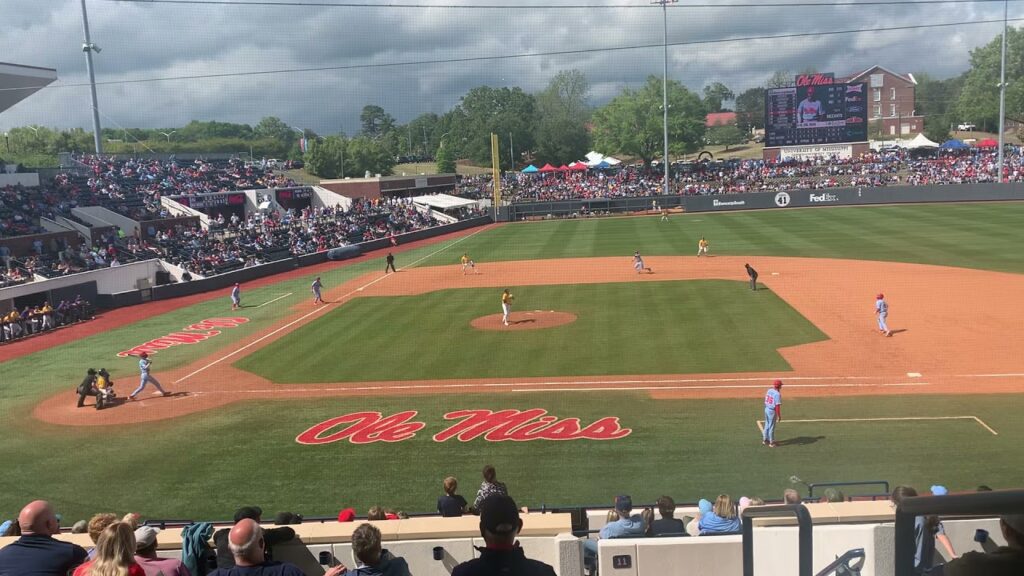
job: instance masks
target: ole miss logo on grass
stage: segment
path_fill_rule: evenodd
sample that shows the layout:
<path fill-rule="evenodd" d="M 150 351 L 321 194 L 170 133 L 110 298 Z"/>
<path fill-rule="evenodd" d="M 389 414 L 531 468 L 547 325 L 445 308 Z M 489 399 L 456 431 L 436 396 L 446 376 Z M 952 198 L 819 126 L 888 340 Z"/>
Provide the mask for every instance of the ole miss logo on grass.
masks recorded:
<path fill-rule="evenodd" d="M 241 317 L 231 317 L 229 318 L 214 318 L 203 320 L 197 323 L 187 326 L 180 331 L 171 333 L 118 353 L 118 357 L 136 356 L 144 352 L 151 354 L 173 346 L 188 344 L 195 344 L 222 333 L 218 328 L 233 328 L 248 322 L 249 318 Z"/>
<path fill-rule="evenodd" d="M 621 427 L 617 417 L 604 417 L 584 427 L 578 418 L 562 419 L 549 415 L 545 409 L 536 408 L 528 410 L 460 410 L 444 414 L 444 420 L 458 420 L 455 424 L 433 435 L 433 442 L 443 442 L 453 439 L 464 442 L 480 438 L 490 442 L 516 441 L 521 442 L 540 440 L 556 441 L 573 440 L 613 440 L 627 437 L 633 430 Z M 400 442 L 413 438 L 426 427 L 425 423 L 413 420 L 419 412 L 411 410 L 385 417 L 379 412 L 358 412 L 336 417 L 310 427 L 296 438 L 297 443 L 308 445 L 327 444 L 345 440 L 353 444 L 368 444 L 376 442 Z"/>

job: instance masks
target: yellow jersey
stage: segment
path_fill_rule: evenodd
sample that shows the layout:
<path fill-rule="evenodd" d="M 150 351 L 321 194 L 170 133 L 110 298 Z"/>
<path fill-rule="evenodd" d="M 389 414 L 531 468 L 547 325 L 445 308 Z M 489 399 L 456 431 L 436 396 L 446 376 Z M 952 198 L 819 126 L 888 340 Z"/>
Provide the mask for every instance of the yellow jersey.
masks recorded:
<path fill-rule="evenodd" d="M 502 296 L 502 304 L 510 304 L 513 298 L 512 294 L 507 293 L 503 293 Z"/>
<path fill-rule="evenodd" d="M 461 258 L 461 261 L 462 265 L 466 265 L 468 263 L 469 259 L 467 255 L 463 255 Z"/>
<path fill-rule="evenodd" d="M 108 384 L 107 379 L 101 375 L 97 375 L 96 380 L 96 387 L 101 390 L 106 388 Z"/>
<path fill-rule="evenodd" d="M 708 243 L 705 239 L 701 239 L 699 242 L 699 247 L 704 248 L 708 247 Z"/>

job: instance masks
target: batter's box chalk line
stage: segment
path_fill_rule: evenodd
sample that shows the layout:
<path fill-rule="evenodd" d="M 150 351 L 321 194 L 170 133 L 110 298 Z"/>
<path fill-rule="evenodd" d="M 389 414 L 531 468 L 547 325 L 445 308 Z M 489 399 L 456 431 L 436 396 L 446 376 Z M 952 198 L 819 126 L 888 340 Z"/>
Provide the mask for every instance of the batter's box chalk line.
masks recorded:
<path fill-rule="evenodd" d="M 869 418 L 846 418 L 824 419 L 789 419 L 783 420 L 783 423 L 836 423 L 850 422 L 859 423 L 865 422 L 920 421 L 968 420 L 973 420 L 992 435 L 999 436 L 996 431 L 982 420 L 976 416 L 938 416 L 934 417 L 891 417 Z M 764 432 L 764 420 L 756 420 L 759 431 Z"/>

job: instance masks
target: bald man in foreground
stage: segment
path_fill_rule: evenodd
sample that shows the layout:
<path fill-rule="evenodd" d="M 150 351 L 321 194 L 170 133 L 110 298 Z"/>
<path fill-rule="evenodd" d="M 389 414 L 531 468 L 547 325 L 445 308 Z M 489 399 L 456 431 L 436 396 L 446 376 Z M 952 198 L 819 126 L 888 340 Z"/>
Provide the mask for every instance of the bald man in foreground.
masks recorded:
<path fill-rule="evenodd" d="M 235 524 L 231 529 L 228 536 L 229 546 L 235 561 L 235 566 L 231 568 L 221 568 L 211 572 L 209 576 L 306 576 L 299 568 L 292 564 L 266 560 L 264 552 L 265 545 L 262 527 L 252 519 L 244 518 Z M 338 566 L 327 571 L 325 576 L 336 576 L 346 571 L 345 566 Z"/>
<path fill-rule="evenodd" d="M 50 504 L 42 500 L 36 500 L 25 506 L 19 514 L 18 521 L 22 534 L 18 540 L 0 550 L 0 576 L 66 576 L 71 570 L 85 561 L 87 555 L 85 549 L 72 543 L 55 540 L 52 535 L 60 533 L 58 520 Z"/>

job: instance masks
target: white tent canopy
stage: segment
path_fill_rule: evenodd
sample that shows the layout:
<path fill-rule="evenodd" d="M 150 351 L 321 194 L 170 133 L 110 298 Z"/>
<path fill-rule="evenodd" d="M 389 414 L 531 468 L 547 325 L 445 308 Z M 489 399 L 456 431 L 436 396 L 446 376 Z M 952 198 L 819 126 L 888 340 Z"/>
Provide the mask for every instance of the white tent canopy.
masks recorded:
<path fill-rule="evenodd" d="M 428 206 L 434 209 L 442 211 L 459 208 L 478 205 L 477 201 L 444 194 L 435 194 L 413 197 L 412 201 L 416 204 Z"/>
<path fill-rule="evenodd" d="M 612 166 L 619 165 L 622 161 L 609 156 L 605 156 L 595 151 L 592 151 L 585 155 L 586 160 L 585 164 L 589 167 L 593 167 L 599 165 L 602 161 Z"/>
<path fill-rule="evenodd" d="M 928 139 L 923 133 L 919 133 L 915 138 L 906 143 L 906 148 L 938 148 L 939 144 Z"/>

